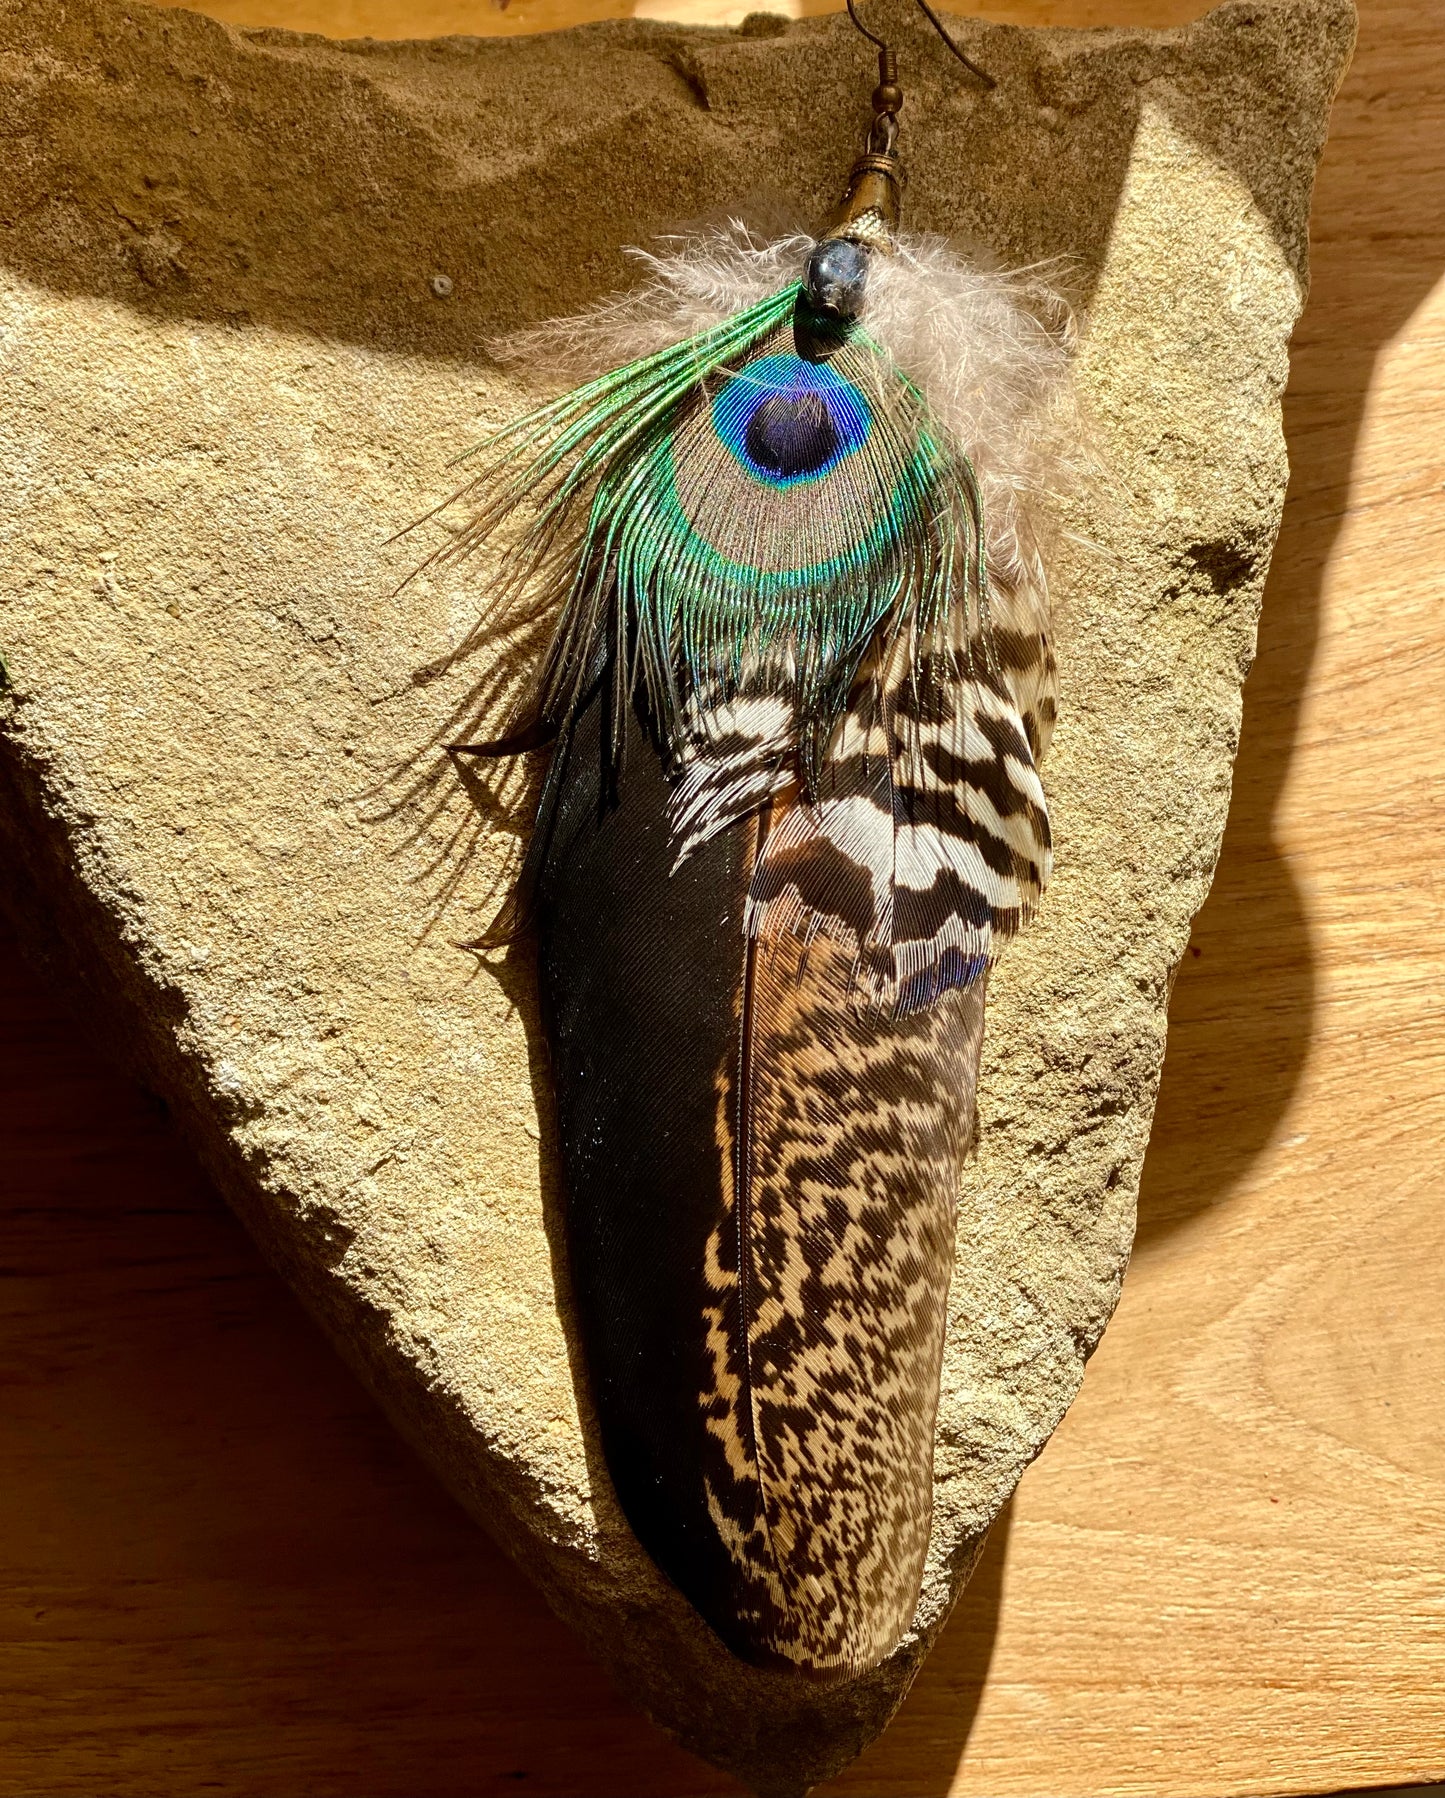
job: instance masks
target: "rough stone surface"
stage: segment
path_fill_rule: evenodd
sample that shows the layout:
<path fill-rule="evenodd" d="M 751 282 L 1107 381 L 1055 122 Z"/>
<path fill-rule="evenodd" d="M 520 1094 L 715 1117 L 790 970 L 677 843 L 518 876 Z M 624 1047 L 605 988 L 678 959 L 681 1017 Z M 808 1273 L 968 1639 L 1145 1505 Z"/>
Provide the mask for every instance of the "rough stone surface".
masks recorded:
<path fill-rule="evenodd" d="M 1279 403 L 1304 277 L 1310 181 L 1354 25 L 1347 0 L 1227 5 L 1185 31 L 1059 33 L 957 23 L 971 53 L 1000 80 L 986 99 L 900 14 L 909 89 L 910 222 L 981 241 L 1010 261 L 1067 256 L 1090 318 L 1080 375 L 1110 480 L 1059 572 L 1062 718 L 1046 773 L 1059 842 L 1058 872 L 1039 922 L 1008 955 L 992 988 L 979 1153 L 964 1190 L 938 1451 L 935 1539 L 914 1637 L 875 1675 L 835 1693 L 806 1691 L 731 1661 L 637 1549 L 607 1492 L 559 1309 L 549 1112 L 526 953 L 486 963 L 453 947 L 486 916 L 526 815 L 524 783 L 461 785 L 437 746 L 488 703 L 486 656 L 451 657 L 479 608 L 478 576 L 393 590 L 426 545 L 386 538 L 446 490 L 445 461 L 521 400 L 478 347 L 489 330 L 580 304 L 626 280 L 621 246 L 701 214 L 818 218 L 852 155 L 872 78 L 867 56 L 841 19 L 731 33 L 619 24 L 529 40 L 341 45 L 91 0 L 25 0 L 0 11 L 3 454 L 0 638 L 12 685 L 0 704 L 0 852 L 7 898 L 58 973 L 79 975 L 117 1021 L 116 1039 L 174 1104 L 234 1205 L 410 1438 L 653 1715 L 695 1748 L 767 1789 L 792 1790 L 840 1765 L 884 1726 L 973 1563 L 986 1528 L 1067 1407 L 1119 1291 L 1160 1065 L 1171 976 L 1209 882 L 1225 818 L 1240 700 L 1286 477 Z"/>

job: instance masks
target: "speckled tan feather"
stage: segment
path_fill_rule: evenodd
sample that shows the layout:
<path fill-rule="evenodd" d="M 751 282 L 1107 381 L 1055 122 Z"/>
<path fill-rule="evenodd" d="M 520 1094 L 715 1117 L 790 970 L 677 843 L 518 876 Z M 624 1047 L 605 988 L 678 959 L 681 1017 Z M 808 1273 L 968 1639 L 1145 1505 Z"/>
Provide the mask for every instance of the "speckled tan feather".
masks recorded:
<path fill-rule="evenodd" d="M 984 1005 L 983 981 L 904 1021 L 858 1007 L 851 956 L 837 944 L 786 939 L 754 947 L 747 985 L 748 1018 L 737 1063 L 719 1078 L 718 1141 L 728 1172 L 725 1207 L 708 1242 L 706 1271 L 711 1301 L 704 1314 L 714 1378 L 702 1394 L 712 1449 L 706 1474 L 709 1510 L 737 1569 L 739 1616 L 748 1619 L 759 1651 L 825 1680 L 845 1678 L 875 1664 L 897 1644 L 911 1622 L 929 1539 L 933 1445 L 959 1176 L 971 1141 Z"/>

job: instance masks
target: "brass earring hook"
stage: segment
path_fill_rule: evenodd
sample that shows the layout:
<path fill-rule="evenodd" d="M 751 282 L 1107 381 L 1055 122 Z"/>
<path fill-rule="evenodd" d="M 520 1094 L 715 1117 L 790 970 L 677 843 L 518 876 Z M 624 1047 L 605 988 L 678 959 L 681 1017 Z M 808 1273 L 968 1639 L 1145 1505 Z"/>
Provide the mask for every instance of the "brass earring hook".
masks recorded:
<path fill-rule="evenodd" d="M 968 57 L 959 47 L 927 0 L 916 0 L 917 5 L 937 35 L 953 56 L 990 89 L 997 87 L 997 81 Z M 897 87 L 897 66 L 896 53 L 880 38 L 865 26 L 859 16 L 854 0 L 844 0 L 851 22 L 860 33 L 878 48 L 880 55 L 880 86 Z"/>

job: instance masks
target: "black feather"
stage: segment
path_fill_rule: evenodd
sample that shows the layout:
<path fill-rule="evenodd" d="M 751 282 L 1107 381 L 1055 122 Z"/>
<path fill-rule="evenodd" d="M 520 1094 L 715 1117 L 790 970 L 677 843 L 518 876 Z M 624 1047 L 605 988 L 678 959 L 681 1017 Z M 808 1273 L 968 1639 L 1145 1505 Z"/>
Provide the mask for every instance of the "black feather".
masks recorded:
<path fill-rule="evenodd" d="M 738 993 L 746 946 L 741 919 L 751 865 L 744 832 L 723 832 L 676 871 L 667 809 L 671 790 L 649 736 L 630 716 L 620 771 L 612 764 L 605 692 L 599 689 L 575 717 L 550 770 L 529 872 L 565 1176 L 569 1263 L 590 1380 L 611 1475 L 622 1507 L 649 1553 L 732 1647 L 748 1651 L 732 1620 L 730 1560 L 709 1514 L 702 1479 L 707 1428 L 698 1397 L 710 1376 L 700 1325 L 705 1248 L 724 1201 L 715 1127 L 717 1074 L 736 1059 L 739 1038 Z"/>

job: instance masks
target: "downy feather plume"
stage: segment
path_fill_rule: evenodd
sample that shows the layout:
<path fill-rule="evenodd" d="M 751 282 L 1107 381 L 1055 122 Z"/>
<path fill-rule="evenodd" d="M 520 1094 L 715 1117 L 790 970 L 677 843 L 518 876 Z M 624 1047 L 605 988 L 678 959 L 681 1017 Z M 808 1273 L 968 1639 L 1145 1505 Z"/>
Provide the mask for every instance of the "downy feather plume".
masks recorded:
<path fill-rule="evenodd" d="M 535 926 L 560 1123 L 573 1288 L 608 1465 L 625 1511 L 647 1550 L 737 1654 L 829 1682 L 876 1665 L 909 1629 L 929 1539 L 932 1454 L 957 1189 L 970 1143 L 987 967 L 1035 907 L 1050 872 L 1050 830 L 1038 769 L 1055 717 L 1045 569 L 1051 499 L 1072 457 L 1069 314 L 1036 273 L 1000 274 L 963 261 L 938 238 L 873 239 L 861 316 L 828 316 L 803 274 L 814 240 L 756 241 L 737 225 L 638 253 L 646 275 L 637 291 L 511 340 L 498 353 L 577 384 L 480 445 L 459 499 L 467 520 L 442 557 L 496 545 L 492 616 L 543 606 L 556 618 L 521 737 L 555 734 L 556 744 L 512 918 Z"/>

